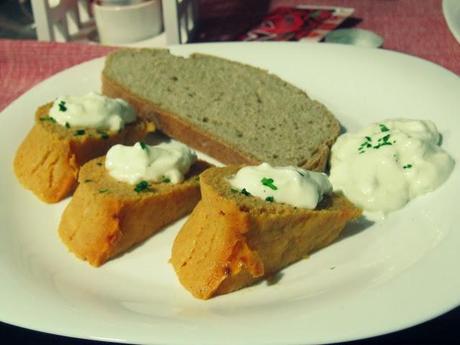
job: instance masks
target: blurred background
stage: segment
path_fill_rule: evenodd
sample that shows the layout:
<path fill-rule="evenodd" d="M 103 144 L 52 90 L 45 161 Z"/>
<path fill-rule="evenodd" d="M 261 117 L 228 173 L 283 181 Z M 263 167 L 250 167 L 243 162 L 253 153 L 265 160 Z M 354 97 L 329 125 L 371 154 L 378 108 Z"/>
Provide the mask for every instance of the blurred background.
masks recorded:
<path fill-rule="evenodd" d="M 156 8 L 151 7 L 151 11 L 158 11 L 157 16 L 152 12 L 150 23 L 159 21 L 160 28 L 151 31 L 157 35 L 166 30 L 164 42 L 170 44 L 184 43 L 241 40 L 248 31 L 261 25 L 273 9 L 277 7 L 280 1 L 273 0 L 139 0 L 0 0 L 0 38 L 21 39 L 31 39 L 65 41 L 86 39 L 90 42 L 115 43 L 127 43 L 104 37 L 104 30 L 116 34 L 117 28 L 112 28 L 110 23 L 118 22 L 118 28 L 123 21 L 122 16 L 125 12 L 126 23 L 149 26 L 145 12 L 139 8 L 154 2 L 158 4 Z M 72 21 L 62 17 L 62 13 L 68 10 L 73 2 L 80 11 L 79 16 L 83 18 L 81 9 L 85 4 L 90 23 L 95 31 L 93 36 L 88 30 L 77 38 L 64 38 L 58 33 L 56 38 L 44 38 L 44 27 L 48 30 L 49 23 L 66 21 L 65 26 Z M 277 27 L 285 29 L 300 18 L 305 22 L 310 21 L 309 26 L 314 21 L 316 12 L 304 10 L 304 13 L 276 13 Z M 292 1 L 293 6 L 299 3 L 307 6 L 315 2 L 305 1 Z M 112 10 L 116 4 L 118 10 Z M 284 37 L 276 40 L 288 40 Z M 62 32 L 62 26 L 57 28 Z M 145 17 L 140 18 L 141 12 Z M 270 39 L 265 35 L 264 40 Z M 134 12 L 139 7 L 138 13 Z M 125 29 L 131 25 L 125 25 Z"/>
<path fill-rule="evenodd" d="M 269 8 L 270 0 L 259 0 L 255 1 L 237 0 L 195 0 L 198 10 L 200 22 L 201 36 L 197 32 L 196 40 L 206 40 L 227 35 L 229 38 L 245 32 L 259 22 Z M 34 21 L 31 0 L 0 0 L 0 38 L 23 39 L 37 39 L 36 27 Z M 207 33 L 210 29 L 219 27 L 212 35 Z M 52 5 L 58 4 L 60 0 L 52 0 L 48 2 Z M 118 3 L 123 4 L 130 4 L 129 0 L 123 2 L 119 0 Z M 99 1 L 100 5 L 111 1 Z M 115 4 L 118 1 L 112 0 Z M 88 0 L 89 3 L 94 1 Z"/>
<path fill-rule="evenodd" d="M 31 6 L 30 0 L 0 0 L 0 38 L 23 39 L 35 39 L 37 38 Z"/>

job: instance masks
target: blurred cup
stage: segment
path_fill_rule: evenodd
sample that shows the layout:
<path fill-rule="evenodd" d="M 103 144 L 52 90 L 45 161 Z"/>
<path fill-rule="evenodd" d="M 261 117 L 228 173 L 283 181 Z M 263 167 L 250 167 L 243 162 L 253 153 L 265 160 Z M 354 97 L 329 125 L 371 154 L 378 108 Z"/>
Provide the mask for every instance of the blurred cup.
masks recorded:
<path fill-rule="evenodd" d="M 108 5 L 107 2 L 95 3 L 93 9 L 100 42 L 104 44 L 121 44 L 137 42 L 153 37 L 161 33 L 163 25 L 162 18 L 161 0 L 149 0 L 127 5 Z"/>

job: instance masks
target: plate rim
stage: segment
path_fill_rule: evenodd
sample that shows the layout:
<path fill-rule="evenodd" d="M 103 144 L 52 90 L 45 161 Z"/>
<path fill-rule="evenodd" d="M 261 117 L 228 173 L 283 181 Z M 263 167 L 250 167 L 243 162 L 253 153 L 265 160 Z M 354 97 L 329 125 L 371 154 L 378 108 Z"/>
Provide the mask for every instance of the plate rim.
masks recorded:
<path fill-rule="evenodd" d="M 59 75 L 63 74 L 64 75 L 68 73 L 70 69 L 79 69 L 83 65 L 98 63 L 94 61 L 102 61 L 105 57 L 100 57 L 79 64 L 59 72 L 52 76 L 42 81 L 34 86 L 8 105 L 0 114 L 0 123 L 2 123 L 3 114 L 12 111 L 9 109 L 15 107 L 21 102 L 22 98 L 26 98 L 31 93 L 37 92 L 43 85 L 43 83 L 48 82 Z M 402 326 L 401 328 L 383 332 L 379 334 L 372 334 L 375 335 L 381 335 L 400 330 L 431 319 L 457 307 L 458 305 L 452 306 L 446 310 L 442 310 L 438 314 L 429 316 L 421 320 L 416 321 L 408 326 Z M 82 338 L 81 335 L 70 334 L 66 332 L 59 332 L 33 328 L 28 325 L 14 323 L 14 325 L 44 332 L 65 336 Z M 446 72 L 453 76 L 458 78 L 454 73 L 448 70 L 443 67 L 417 57 L 413 57 L 402 53 L 384 51 L 380 51 L 383 53 L 398 54 L 411 58 L 417 59 L 442 69 L 444 74 Z M 133 339 L 111 339 L 97 336 L 93 337 L 82 337 L 85 339 L 104 341 L 131 342 Z M 0 319 L 2 322 L 9 323 L 7 320 L 6 321 L 0 312 Z M 358 339 L 362 339 L 359 338 L 352 337 L 348 339 L 338 340 L 343 341 Z M 340 46 L 347 50 L 351 47 Z M 207 46 L 216 45 L 208 42 Z M 231 43 L 231 45 L 241 45 L 238 43 Z M 350 49 L 367 49 L 369 48 L 353 48 Z M 457 297 L 458 300 L 460 304 L 460 296 Z M 268 344 L 270 342 L 264 342 L 264 344 Z M 270 45 L 277 44 L 275 43 L 270 43 Z M 295 45 L 291 43 L 287 43 L 290 45 Z M 220 45 L 226 43 L 218 43 Z M 333 45 L 337 47 L 341 45 Z M 265 45 L 268 43 L 261 43 Z M 191 47 L 186 49 L 192 49 Z"/>
<path fill-rule="evenodd" d="M 450 32 L 454 37 L 460 45 L 460 25 L 456 25 L 455 18 L 452 18 L 451 11 L 453 7 L 457 6 L 456 10 L 460 13 L 460 4 L 454 0 L 443 0 L 442 5 L 442 10 L 444 19 L 447 25 Z"/>

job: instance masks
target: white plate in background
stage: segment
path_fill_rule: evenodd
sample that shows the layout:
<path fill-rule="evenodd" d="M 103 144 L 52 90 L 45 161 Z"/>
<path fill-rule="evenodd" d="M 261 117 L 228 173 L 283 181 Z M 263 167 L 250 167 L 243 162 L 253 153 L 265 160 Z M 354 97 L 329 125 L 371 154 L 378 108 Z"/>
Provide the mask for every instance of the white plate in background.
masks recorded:
<path fill-rule="evenodd" d="M 281 279 L 274 285 L 261 284 L 206 301 L 196 300 L 180 286 L 168 261 L 172 242 L 183 221 L 179 221 L 128 253 L 96 269 L 77 259 L 60 243 L 56 231 L 60 215 L 68 200 L 52 205 L 43 204 L 17 183 L 11 168 L 15 150 L 30 128 L 36 107 L 63 94 L 80 94 L 99 89 L 103 59 L 97 59 L 66 70 L 37 85 L 6 108 L 0 116 L 0 321 L 51 333 L 95 340 L 153 344 L 284 344 L 327 343 L 369 337 L 402 329 L 438 316 L 460 304 L 460 234 L 457 217 L 459 201 L 460 174 L 457 166 L 448 181 L 435 192 L 415 200 L 403 210 L 393 213 L 384 221 L 368 226 L 349 228 L 341 240 L 282 271 Z M 311 97 L 325 103 L 348 130 L 355 130 L 372 122 L 391 117 L 407 117 L 433 120 L 443 135 L 443 147 L 459 162 L 460 124 L 458 120 L 460 105 L 460 81 L 457 76 L 434 64 L 398 53 L 339 45 L 286 43 L 222 43 L 173 47 L 174 52 L 182 54 L 198 51 L 226 57 L 265 68 L 307 91 Z"/>
<path fill-rule="evenodd" d="M 450 30 L 459 43 L 460 43 L 460 0 L 443 0 L 442 6 L 445 19 Z"/>

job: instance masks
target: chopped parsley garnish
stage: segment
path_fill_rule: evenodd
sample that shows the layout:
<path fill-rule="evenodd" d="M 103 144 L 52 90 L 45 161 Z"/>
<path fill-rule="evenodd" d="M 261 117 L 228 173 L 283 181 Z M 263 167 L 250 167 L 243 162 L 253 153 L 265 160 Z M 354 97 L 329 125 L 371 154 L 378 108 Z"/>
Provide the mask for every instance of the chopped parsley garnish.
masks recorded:
<path fill-rule="evenodd" d="M 383 124 L 379 124 L 379 125 L 381 132 L 387 132 L 391 130 Z"/>
<path fill-rule="evenodd" d="M 376 144 L 375 142 L 373 143 L 372 137 L 368 136 L 365 136 L 363 141 L 358 148 L 358 152 L 361 154 L 367 151 L 365 150 L 367 149 L 378 149 L 382 147 L 383 146 L 392 145 L 397 142 L 395 140 L 391 140 L 391 134 L 385 132 L 389 132 L 390 130 L 388 127 L 383 124 L 379 124 L 380 130 L 383 133 L 385 133 L 385 135 L 379 138 L 378 138 Z"/>
<path fill-rule="evenodd" d="M 76 136 L 81 136 L 85 134 L 86 133 L 84 129 L 79 129 L 77 130 L 73 133 L 75 137 Z"/>
<path fill-rule="evenodd" d="M 101 139 L 104 139 L 105 140 L 109 138 L 109 136 L 105 131 L 98 129 L 95 131 L 99 134 L 100 134 Z"/>
<path fill-rule="evenodd" d="M 103 194 L 108 192 L 110 190 L 108 189 L 99 189 L 99 193 Z"/>
<path fill-rule="evenodd" d="M 147 150 L 148 149 L 147 145 L 143 142 L 139 142 L 140 145 L 143 150 Z"/>
<path fill-rule="evenodd" d="M 85 179 L 84 182 L 85 183 L 93 182 L 93 180 L 89 179 Z"/>
<path fill-rule="evenodd" d="M 151 191 L 150 186 L 149 188 L 149 183 L 146 181 L 142 181 L 135 185 L 134 191 L 138 193 L 143 192 Z"/>
<path fill-rule="evenodd" d="M 388 134 L 383 137 L 379 138 L 376 145 L 373 146 L 374 149 L 377 149 L 383 146 L 388 145 L 393 145 L 391 144 L 393 143 L 389 142 L 390 136 L 390 134 Z"/>
<path fill-rule="evenodd" d="M 365 140 L 364 142 L 360 144 L 358 151 L 361 153 L 363 153 L 366 148 L 371 148 L 372 146 L 372 141 L 371 137 L 367 136 L 365 136 Z"/>
<path fill-rule="evenodd" d="M 246 196 L 251 196 L 251 195 L 244 187 L 241 191 L 242 194 Z"/>
<path fill-rule="evenodd" d="M 41 121 L 47 121 L 52 123 L 56 123 L 56 121 L 53 117 L 49 116 L 43 116 L 38 119 Z"/>
<path fill-rule="evenodd" d="M 171 182 L 170 178 L 163 176 L 161 180 L 162 183 L 170 183 Z"/>
<path fill-rule="evenodd" d="M 237 193 L 240 191 L 236 190 L 238 189 L 232 188 L 230 189 L 232 193 Z"/>
<path fill-rule="evenodd" d="M 100 162 L 95 163 L 99 166 L 100 166 L 104 165 Z"/>
<path fill-rule="evenodd" d="M 274 197 L 273 196 L 269 196 L 264 199 L 268 202 L 274 202 Z"/>
<path fill-rule="evenodd" d="M 304 177 L 305 176 L 302 172 L 298 171 L 297 171 L 300 176 Z"/>
<path fill-rule="evenodd" d="M 277 190 L 278 189 L 274 184 L 274 180 L 271 178 L 269 178 L 263 177 L 261 180 L 262 185 L 266 186 L 273 190 Z"/>
<path fill-rule="evenodd" d="M 412 168 L 412 164 L 407 164 L 403 166 L 403 169 L 408 169 Z"/>
<path fill-rule="evenodd" d="M 60 101 L 58 105 L 59 107 L 59 111 L 64 112 L 68 111 L 67 110 L 66 104 L 65 101 Z"/>
<path fill-rule="evenodd" d="M 66 128 L 70 128 L 70 124 L 67 122 L 65 122 L 65 126 Z"/>

